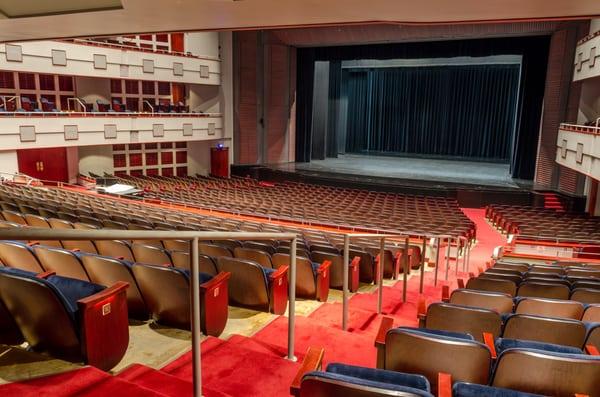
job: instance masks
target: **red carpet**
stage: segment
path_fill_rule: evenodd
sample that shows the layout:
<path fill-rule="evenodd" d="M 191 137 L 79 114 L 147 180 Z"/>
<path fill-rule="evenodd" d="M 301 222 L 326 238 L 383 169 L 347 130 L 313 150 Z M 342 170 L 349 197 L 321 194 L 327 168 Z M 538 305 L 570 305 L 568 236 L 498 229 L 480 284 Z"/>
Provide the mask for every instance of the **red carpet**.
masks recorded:
<path fill-rule="evenodd" d="M 485 269 L 485 263 L 490 260 L 492 254 L 495 247 L 507 244 L 506 238 L 491 227 L 485 219 L 485 209 L 462 208 L 463 212 L 476 224 L 477 230 L 477 238 L 478 242 L 474 249 L 473 248 L 470 254 L 470 271 L 476 272 L 478 267 L 481 267 Z"/>

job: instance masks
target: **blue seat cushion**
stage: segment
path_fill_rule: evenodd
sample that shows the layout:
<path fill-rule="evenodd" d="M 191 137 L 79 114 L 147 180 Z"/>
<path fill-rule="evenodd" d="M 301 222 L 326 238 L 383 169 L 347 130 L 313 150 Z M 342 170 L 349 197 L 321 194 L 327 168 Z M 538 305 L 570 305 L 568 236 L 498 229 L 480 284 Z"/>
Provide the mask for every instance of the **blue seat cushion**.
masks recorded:
<path fill-rule="evenodd" d="M 321 265 L 320 263 L 315 262 L 311 262 L 312 271 L 314 276 L 316 277 L 318 273 L 318 270 Z"/>
<path fill-rule="evenodd" d="M 336 373 L 332 372 L 313 371 L 304 375 L 304 378 L 310 377 L 314 377 L 322 379 L 345 383 L 353 385 L 363 386 L 380 389 L 391 391 L 404 392 L 423 397 L 434 397 L 429 391 L 410 387 L 399 384 L 393 383 L 380 382 Z"/>
<path fill-rule="evenodd" d="M 502 338 L 498 338 L 495 343 L 497 354 L 499 354 L 508 349 L 514 348 L 542 350 L 548 352 L 576 354 L 583 354 L 582 350 L 575 347 L 554 344 L 534 341 Z"/>
<path fill-rule="evenodd" d="M 199 275 L 199 283 L 202 284 L 206 282 L 211 280 L 213 277 L 212 275 L 206 273 L 200 272 Z M 190 279 L 191 273 L 191 271 L 187 269 L 176 268 L 172 268 L 183 273 L 187 276 L 188 279 Z"/>
<path fill-rule="evenodd" d="M 541 395 L 522 392 L 514 390 L 476 384 L 458 382 L 453 385 L 452 394 L 453 397 L 479 397 L 483 396 L 490 397 L 542 397 Z"/>
<path fill-rule="evenodd" d="M 399 330 L 408 331 L 417 335 L 432 336 L 442 337 L 449 340 L 455 339 L 464 340 L 474 341 L 473 336 L 469 334 L 449 331 L 438 330 L 422 328 L 399 327 L 391 330 Z"/>
<path fill-rule="evenodd" d="M 276 271 L 275 269 L 265 268 L 261 266 L 260 267 L 261 269 L 265 278 L 265 282 L 267 287 L 270 287 L 271 282 L 270 275 L 274 273 Z"/>
<path fill-rule="evenodd" d="M 71 312 L 74 313 L 77 311 L 77 301 L 81 299 L 97 293 L 105 289 L 106 287 L 96 284 L 76 279 L 53 275 L 46 278 L 46 281 L 51 284 L 61 293 L 65 303 Z"/>
<path fill-rule="evenodd" d="M 409 374 L 393 371 L 384 370 L 337 363 L 331 363 L 326 367 L 326 372 L 352 377 L 375 382 L 390 384 L 400 385 L 426 391 L 430 391 L 430 385 L 428 379 L 421 375 Z"/>
<path fill-rule="evenodd" d="M 16 275 L 20 276 L 24 276 L 35 277 L 37 273 L 16 268 L 1 266 L 0 267 L 0 271 L 4 273 Z"/>

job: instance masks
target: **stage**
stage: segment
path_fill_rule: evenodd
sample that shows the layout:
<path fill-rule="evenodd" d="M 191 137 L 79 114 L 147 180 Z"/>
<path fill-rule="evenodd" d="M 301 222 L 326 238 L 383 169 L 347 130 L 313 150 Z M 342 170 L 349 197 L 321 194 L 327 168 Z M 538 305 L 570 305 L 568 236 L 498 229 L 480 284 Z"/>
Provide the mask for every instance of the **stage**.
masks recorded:
<path fill-rule="evenodd" d="M 372 156 L 353 154 L 347 154 L 323 160 L 313 160 L 308 163 L 294 163 L 268 166 L 276 169 L 289 172 L 301 173 L 307 175 L 342 175 L 347 178 L 354 179 L 358 177 L 363 181 L 378 181 L 385 178 L 388 183 L 400 183 L 415 186 L 433 187 L 440 186 L 474 185 L 470 187 L 487 187 L 517 189 L 524 187 L 530 188 L 532 186 L 524 181 L 516 181 L 509 176 L 509 164 L 409 157 Z"/>

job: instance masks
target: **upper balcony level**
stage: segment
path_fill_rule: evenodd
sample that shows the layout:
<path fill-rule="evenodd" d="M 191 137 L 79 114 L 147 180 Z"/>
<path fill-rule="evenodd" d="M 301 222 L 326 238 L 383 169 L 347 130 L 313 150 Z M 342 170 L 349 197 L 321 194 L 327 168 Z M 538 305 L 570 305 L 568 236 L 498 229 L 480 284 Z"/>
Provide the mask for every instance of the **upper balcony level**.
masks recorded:
<path fill-rule="evenodd" d="M 96 145 L 124 144 L 137 143 L 215 140 L 228 138 L 223 128 L 221 114 L 199 113 L 105 112 L 45 112 L 41 111 L 31 112 L 12 112 L 2 111 L 0 115 L 0 150 Z"/>
<path fill-rule="evenodd" d="M 575 63 L 573 81 L 577 81 L 600 76 L 600 31 L 594 32 L 596 33 L 591 34 L 578 42 L 575 55 Z"/>
<path fill-rule="evenodd" d="M 596 126 L 584 126 L 564 123 L 560 125 L 557 141 L 557 145 L 556 162 L 564 166 L 568 167 L 600 181 L 600 127 Z"/>
<path fill-rule="evenodd" d="M 216 58 L 159 50 L 147 50 L 131 46 L 82 40 L 68 42 L 61 41 L 20 42 L 0 45 L 0 69 L 24 72 L 120 79 L 129 79 L 194 84 L 221 85 L 220 60 Z"/>

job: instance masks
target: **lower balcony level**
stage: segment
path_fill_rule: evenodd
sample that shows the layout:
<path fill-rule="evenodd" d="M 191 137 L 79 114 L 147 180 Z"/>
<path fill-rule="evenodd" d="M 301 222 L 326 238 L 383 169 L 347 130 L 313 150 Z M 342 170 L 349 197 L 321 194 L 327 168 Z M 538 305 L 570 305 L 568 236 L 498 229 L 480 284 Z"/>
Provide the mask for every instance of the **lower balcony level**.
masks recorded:
<path fill-rule="evenodd" d="M 600 181 L 600 127 L 571 124 L 564 123 L 560 125 L 558 134 L 556 159 L 557 163 L 591 177 Z"/>

